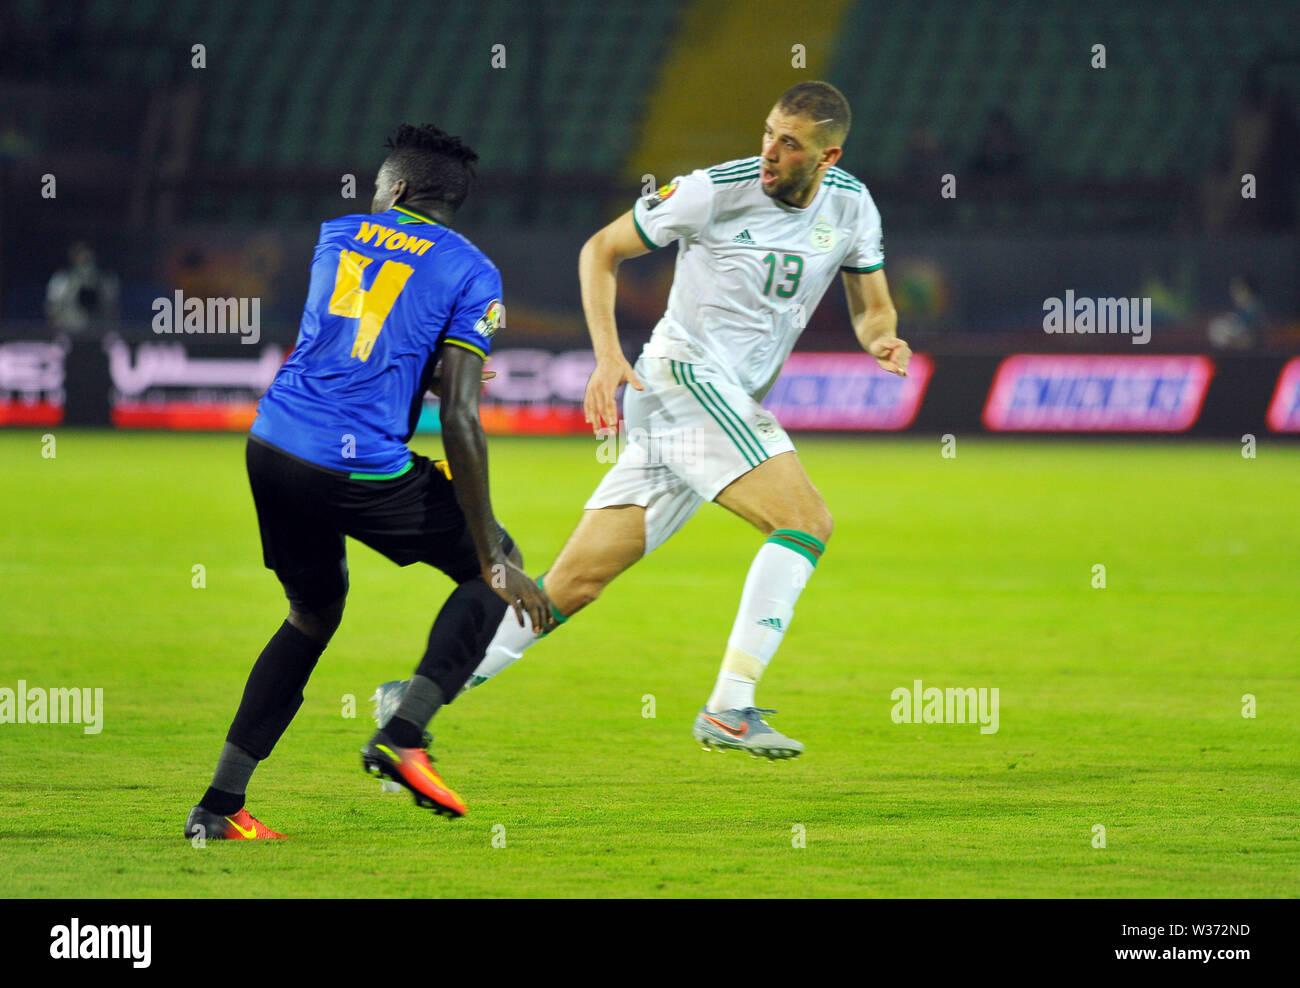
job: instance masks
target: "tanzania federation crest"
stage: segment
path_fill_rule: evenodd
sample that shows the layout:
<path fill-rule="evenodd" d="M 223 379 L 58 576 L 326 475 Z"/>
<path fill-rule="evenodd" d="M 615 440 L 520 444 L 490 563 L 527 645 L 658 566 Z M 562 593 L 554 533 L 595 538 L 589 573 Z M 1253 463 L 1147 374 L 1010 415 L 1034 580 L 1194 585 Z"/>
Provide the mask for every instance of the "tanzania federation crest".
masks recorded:
<path fill-rule="evenodd" d="M 820 217 L 818 223 L 812 228 L 810 239 L 814 248 L 820 252 L 829 252 L 835 245 L 837 241 L 836 229 Z"/>
<path fill-rule="evenodd" d="M 487 307 L 485 311 L 475 324 L 474 331 L 487 339 L 491 339 L 497 330 L 503 326 L 505 321 L 505 312 L 504 305 L 498 300 L 494 299 Z"/>

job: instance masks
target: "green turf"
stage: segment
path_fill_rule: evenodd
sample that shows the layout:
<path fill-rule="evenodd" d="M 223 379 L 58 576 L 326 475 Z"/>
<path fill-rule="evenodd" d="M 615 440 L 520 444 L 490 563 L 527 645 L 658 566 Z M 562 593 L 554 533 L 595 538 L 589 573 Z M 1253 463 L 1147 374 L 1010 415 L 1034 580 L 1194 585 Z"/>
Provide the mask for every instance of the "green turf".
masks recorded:
<path fill-rule="evenodd" d="M 685 530 L 506 674 L 448 708 L 436 721 L 438 764 L 472 806 L 465 820 L 444 822 L 361 774 L 357 750 L 370 731 L 368 696 L 378 682 L 408 676 L 450 582 L 425 567 L 398 569 L 364 547 L 351 545 L 352 591 L 343 625 L 309 685 L 303 710 L 250 790 L 251 810 L 293 841 L 191 846 L 179 835 L 187 810 L 203 791 L 251 662 L 286 613 L 275 577 L 263 569 L 239 436 L 119 435 L 58 430 L 56 458 L 42 459 L 39 432 L 0 433 L 0 685 L 103 687 L 104 731 L 88 737 L 78 725 L 0 725 L 0 884 L 10 896 L 1295 896 L 1299 890 L 1297 608 L 1300 603 L 1300 448 L 1265 444 L 1251 461 L 1233 444 L 1058 443 L 960 440 L 956 459 L 942 459 L 938 440 L 803 440 L 800 454 L 836 516 L 836 532 L 758 697 L 781 712 L 774 725 L 807 743 L 805 757 L 782 765 L 698 749 L 689 727 L 712 682 L 749 561 L 762 540 L 723 510 L 706 505 Z M 552 561 L 603 469 L 589 440 L 491 440 L 496 507 L 536 571 Z M 987 736 L 971 725 L 895 725 L 889 693 L 918 679 L 936 687 L 999 687 L 1000 731 Z M 1245 693 L 1257 697 L 1258 717 L 1241 716 Z M 1106 566 L 1106 589 L 1092 588 L 1093 565 Z M 206 567 L 206 589 L 191 587 L 193 565 Z M 643 695 L 653 694 L 657 717 L 643 718 Z M 357 697 L 355 720 L 342 715 L 346 694 Z M 1106 848 L 1092 847 L 1096 824 L 1106 827 Z"/>

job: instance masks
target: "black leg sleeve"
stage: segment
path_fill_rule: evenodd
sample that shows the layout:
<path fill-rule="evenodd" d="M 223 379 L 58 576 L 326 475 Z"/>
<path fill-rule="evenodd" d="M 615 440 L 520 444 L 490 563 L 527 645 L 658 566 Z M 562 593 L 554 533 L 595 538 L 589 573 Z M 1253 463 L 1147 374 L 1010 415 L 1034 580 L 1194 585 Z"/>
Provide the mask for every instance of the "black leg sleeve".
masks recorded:
<path fill-rule="evenodd" d="M 237 712 L 226 739 L 260 760 L 267 758 L 303 702 L 303 690 L 325 646 L 301 632 L 286 621 L 268 643 L 253 666 Z"/>
<path fill-rule="evenodd" d="M 508 606 L 480 577 L 462 582 L 448 598 L 435 620 L 429 636 L 428 646 L 415 673 L 435 681 L 441 689 L 446 703 L 453 700 L 482 659 Z"/>

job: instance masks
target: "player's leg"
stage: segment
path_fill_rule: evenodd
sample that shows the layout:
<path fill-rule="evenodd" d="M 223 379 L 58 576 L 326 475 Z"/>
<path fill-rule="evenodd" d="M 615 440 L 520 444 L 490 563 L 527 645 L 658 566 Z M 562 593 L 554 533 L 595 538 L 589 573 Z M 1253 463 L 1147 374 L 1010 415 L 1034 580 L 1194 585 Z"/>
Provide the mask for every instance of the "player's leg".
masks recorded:
<path fill-rule="evenodd" d="M 543 577 L 545 590 L 563 619 L 567 619 L 596 600 L 609 584 L 646 554 L 646 508 L 638 504 L 619 504 L 587 509 L 554 562 Z"/>
<path fill-rule="evenodd" d="M 539 580 L 553 603 L 557 620 L 562 623 L 595 600 L 614 579 L 646 554 L 646 508 L 636 504 L 621 504 L 587 509 L 550 569 Z M 526 614 L 522 627 L 512 612 L 507 610 L 497 625 L 495 632 L 473 674 L 467 677 L 470 686 L 479 685 L 522 657 L 523 652 L 547 634 L 535 632 Z"/>
<path fill-rule="evenodd" d="M 444 463 L 415 455 L 412 468 L 401 477 L 383 481 L 351 481 L 346 489 L 347 517 L 342 520 L 344 531 L 404 566 L 420 561 L 441 569 L 458 584 L 438 612 L 414 674 L 403 688 L 394 710 L 362 750 L 363 766 L 371 773 L 384 775 L 410 790 L 417 804 L 454 817 L 467 811 L 464 803 L 433 769 L 428 759 L 426 727 L 439 710 L 456 695 L 480 658 L 503 616 L 514 617 L 507 604 L 481 576 L 478 553 Z M 510 536 L 501 529 L 501 551 L 518 567 L 523 559 Z"/>
<path fill-rule="evenodd" d="M 303 690 L 319 658 L 340 623 L 346 599 L 345 592 L 322 606 L 300 596 L 299 584 L 291 583 L 285 585 L 292 598 L 288 617 L 261 652 L 251 671 L 227 737 L 226 748 L 244 752 L 258 761 L 268 757 L 303 702 Z M 225 752 L 214 780 L 214 787 L 243 795 L 244 788 L 233 789 L 220 783 L 236 781 L 224 773 Z"/>
<path fill-rule="evenodd" d="M 411 791 L 417 805 L 454 817 L 467 812 L 463 799 L 431 768 L 426 749 L 433 739 L 426 729 L 443 707 L 453 700 L 484 653 L 487 643 L 503 619 L 513 621 L 514 615 L 505 602 L 477 573 L 457 585 L 435 618 L 423 656 L 410 680 L 382 684 L 375 695 L 377 730 L 362 751 L 363 765 L 368 772 L 384 776 Z M 507 557 L 520 568 L 524 561 L 512 543 Z"/>
<path fill-rule="evenodd" d="M 302 605 L 292 606 L 288 617 L 263 649 L 250 672 L 239 706 L 218 759 L 211 784 L 195 809 L 206 811 L 207 821 L 192 812 L 186 835 L 202 824 L 205 837 L 281 837 L 248 816 L 244 809 L 249 781 L 260 762 L 268 757 L 303 702 L 303 689 L 341 617 L 345 598 L 313 611 Z"/>
<path fill-rule="evenodd" d="M 244 807 L 248 784 L 258 764 L 270 754 L 303 702 L 303 688 L 341 619 L 348 585 L 344 539 L 314 507 L 327 476 L 250 440 L 247 455 L 249 476 L 261 532 L 265 564 L 277 573 L 290 603 L 289 615 L 258 656 L 248 678 L 209 787 L 187 821 L 186 835 L 217 839 L 279 836 L 250 817 Z"/>
<path fill-rule="evenodd" d="M 715 688 L 706 706 L 709 711 L 753 708 L 755 686 L 777 650 L 789 626 L 799 596 L 810 579 L 832 531 L 831 514 L 793 451 L 772 457 L 728 486 L 715 498 L 719 504 L 755 525 L 767 537 L 751 564 Z"/>
<path fill-rule="evenodd" d="M 588 502 L 584 514 L 551 568 L 539 580 L 555 605 L 560 624 L 595 600 L 616 577 L 661 545 L 684 525 L 704 501 L 666 466 L 643 464 L 626 455 L 608 473 Z M 502 622 L 468 684 L 471 688 L 487 681 L 521 658 L 525 650 L 542 638 L 528 622 L 522 627 L 508 616 Z"/>
<path fill-rule="evenodd" d="M 426 729 L 439 711 L 455 696 L 482 655 L 488 641 L 504 614 L 514 618 L 507 605 L 478 574 L 458 585 L 441 608 L 432 625 L 425 650 L 411 679 L 398 685 L 401 695 L 391 716 L 383 720 L 362 751 L 363 766 L 369 773 L 383 776 L 409 789 L 417 805 L 451 817 L 464 815 L 467 805 L 431 766 L 426 749 L 433 739 Z M 520 566 L 523 562 L 516 550 L 510 560 Z"/>
<path fill-rule="evenodd" d="M 755 688 L 788 631 L 798 598 L 810 578 L 833 528 L 830 513 L 800 464 L 794 451 L 775 455 L 733 482 L 719 494 L 715 501 L 758 527 L 767 537 L 750 566 L 714 689 L 696 720 L 693 736 L 707 747 L 738 748 L 771 758 L 795 757 L 803 751 L 803 744 L 772 729 L 755 704 Z"/>
<path fill-rule="evenodd" d="M 458 695 L 483 655 L 488 643 L 502 622 L 517 623 L 516 615 L 479 573 L 475 549 L 466 529 L 460 567 L 452 566 L 444 568 L 458 584 L 435 618 L 424 653 L 386 730 L 402 746 L 415 746 L 436 713 Z M 516 567 L 523 568 L 523 557 L 510 536 L 502 531 L 502 550 Z"/>
<path fill-rule="evenodd" d="M 624 400 L 626 444 L 618 462 L 605 475 L 586 505 L 583 516 L 555 561 L 539 581 L 555 606 L 561 623 L 594 601 L 616 577 L 654 550 L 683 526 L 704 501 L 674 469 L 672 459 L 683 454 L 684 442 L 674 442 L 676 426 L 661 396 L 677 389 L 666 361 L 642 359 L 635 365 L 646 391 L 627 390 Z M 542 638 L 527 622 L 525 627 L 504 619 L 468 685 L 480 685 L 522 657 L 525 650 Z"/>
<path fill-rule="evenodd" d="M 752 522 L 768 537 L 749 567 L 740 604 L 712 695 L 697 717 L 693 733 L 697 740 L 719 747 L 739 748 L 774 758 L 797 756 L 803 746 L 771 729 L 754 706 L 754 688 L 787 630 L 796 602 L 832 530 L 829 512 L 799 463 L 791 441 L 772 415 L 724 375 L 706 366 L 673 363 L 673 373 L 682 386 L 677 395 L 676 415 L 683 420 L 693 417 L 697 424 L 699 454 L 679 468 L 696 491 Z"/>
<path fill-rule="evenodd" d="M 595 600 L 607 585 L 645 554 L 645 507 L 628 504 L 587 509 L 556 560 L 539 581 L 554 604 L 557 619 L 561 623 Z M 522 627 L 511 613 L 506 613 L 469 680 L 470 688 L 480 685 L 520 659 L 525 651 L 547 634 L 536 632 L 526 615 Z"/>

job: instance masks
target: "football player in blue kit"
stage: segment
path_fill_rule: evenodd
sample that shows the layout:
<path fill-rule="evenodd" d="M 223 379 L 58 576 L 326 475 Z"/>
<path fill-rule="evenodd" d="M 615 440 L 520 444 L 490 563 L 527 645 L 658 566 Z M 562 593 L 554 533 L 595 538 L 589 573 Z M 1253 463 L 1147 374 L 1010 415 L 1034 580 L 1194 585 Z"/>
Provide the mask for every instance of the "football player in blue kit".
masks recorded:
<path fill-rule="evenodd" d="M 209 788 L 187 818 L 186 837 L 248 839 L 281 837 L 248 813 L 245 792 L 256 765 L 269 756 L 303 702 L 303 688 L 341 619 L 348 587 L 345 538 L 357 539 L 402 566 L 420 562 L 435 566 L 457 583 L 432 625 L 426 649 L 397 710 L 362 749 L 363 766 L 410 789 L 417 804 L 453 818 L 467 811 L 464 803 L 429 764 L 426 727 L 436 712 L 459 693 L 507 610 L 536 627 L 554 627 L 553 609 L 543 590 L 523 572 L 520 552 L 493 513 L 489 492 L 487 452 L 478 412 L 484 361 L 505 318 L 500 273 L 487 257 L 448 224 L 468 194 L 477 155 L 459 139 L 431 126 L 400 126 L 378 175 L 371 211 L 323 223 L 296 346 L 262 399 L 247 443 L 246 461 L 267 567 L 276 572 L 289 602 L 289 613 L 252 668 Z M 407 449 L 429 388 L 439 395 L 445 460 L 433 461 Z"/>

